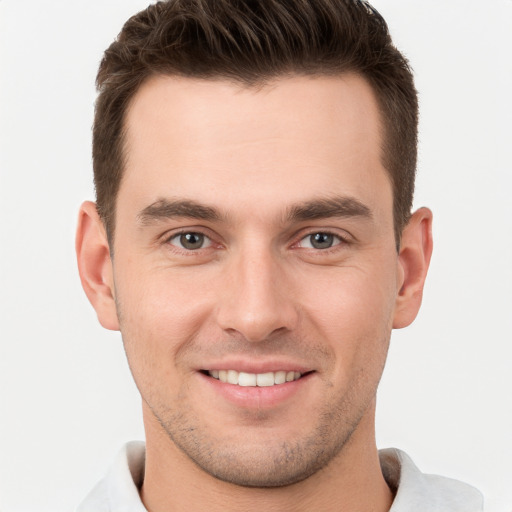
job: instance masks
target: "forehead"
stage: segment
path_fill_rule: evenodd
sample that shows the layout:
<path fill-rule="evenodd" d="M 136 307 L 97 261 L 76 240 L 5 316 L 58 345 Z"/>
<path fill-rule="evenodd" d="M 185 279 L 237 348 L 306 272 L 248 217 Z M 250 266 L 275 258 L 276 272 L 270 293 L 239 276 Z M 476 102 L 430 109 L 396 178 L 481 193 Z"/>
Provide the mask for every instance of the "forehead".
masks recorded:
<path fill-rule="evenodd" d="M 154 77 L 145 83 L 133 98 L 126 116 L 126 166 L 119 199 L 126 192 L 141 208 L 163 197 L 179 196 L 209 203 L 222 199 L 226 205 L 241 206 L 247 201 L 264 199 L 266 204 L 303 201 L 313 196 L 325 196 L 331 193 L 347 195 L 369 200 L 381 189 L 390 189 L 388 177 L 381 163 L 381 138 L 378 108 L 372 89 L 363 78 L 352 74 L 333 77 L 294 77 L 279 79 L 261 87 L 245 87 L 225 81 L 202 80 L 162 76 Z"/>

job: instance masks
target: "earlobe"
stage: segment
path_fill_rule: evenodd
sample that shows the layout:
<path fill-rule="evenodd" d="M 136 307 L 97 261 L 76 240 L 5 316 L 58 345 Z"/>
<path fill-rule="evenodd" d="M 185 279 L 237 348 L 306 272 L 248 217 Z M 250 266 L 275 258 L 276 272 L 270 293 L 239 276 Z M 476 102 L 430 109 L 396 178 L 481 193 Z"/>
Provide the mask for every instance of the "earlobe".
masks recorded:
<path fill-rule="evenodd" d="M 398 259 L 399 271 L 398 293 L 396 298 L 393 328 L 402 328 L 411 324 L 417 315 L 422 301 L 423 289 L 431 257 L 433 247 L 432 230 L 432 212 L 427 208 L 421 208 L 414 213 L 403 231 Z"/>
<path fill-rule="evenodd" d="M 76 237 L 76 250 L 79 273 L 83 288 L 88 298 L 95 310 L 102 326 L 111 330 L 119 330 L 119 326 L 115 303 L 114 292 L 113 271 L 108 242 L 103 224 L 98 214 L 95 203 L 88 201 L 82 204 L 80 209 Z"/>

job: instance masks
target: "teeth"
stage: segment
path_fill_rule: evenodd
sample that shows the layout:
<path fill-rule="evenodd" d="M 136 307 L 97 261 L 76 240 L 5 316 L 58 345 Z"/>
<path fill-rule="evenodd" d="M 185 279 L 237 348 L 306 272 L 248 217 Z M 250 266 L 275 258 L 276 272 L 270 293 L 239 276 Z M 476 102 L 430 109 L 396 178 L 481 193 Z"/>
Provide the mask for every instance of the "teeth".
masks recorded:
<path fill-rule="evenodd" d="M 235 384 L 235 385 L 239 383 L 239 373 L 233 370 L 228 370 L 227 373 L 227 382 L 231 384 Z"/>
<path fill-rule="evenodd" d="M 257 374 L 256 377 L 256 382 L 257 386 L 261 387 L 265 387 L 272 386 L 275 384 L 275 379 L 274 374 L 273 372 L 269 372 L 267 373 L 261 374 Z"/>
<path fill-rule="evenodd" d="M 282 371 L 277 371 L 279 372 L 275 372 L 274 379 L 275 384 L 282 384 L 286 382 L 286 373 L 288 372 Z"/>
<path fill-rule="evenodd" d="M 299 372 L 289 371 L 266 372 L 268 373 L 255 374 L 242 372 L 238 372 L 234 370 L 211 370 L 207 373 L 212 377 L 221 381 L 222 382 L 246 387 L 250 386 L 267 387 L 281 384 L 299 379 L 303 375 Z"/>
<path fill-rule="evenodd" d="M 240 372 L 239 375 L 238 380 L 238 384 L 245 387 L 252 386 L 256 386 L 257 384 L 257 375 L 243 372 Z"/>

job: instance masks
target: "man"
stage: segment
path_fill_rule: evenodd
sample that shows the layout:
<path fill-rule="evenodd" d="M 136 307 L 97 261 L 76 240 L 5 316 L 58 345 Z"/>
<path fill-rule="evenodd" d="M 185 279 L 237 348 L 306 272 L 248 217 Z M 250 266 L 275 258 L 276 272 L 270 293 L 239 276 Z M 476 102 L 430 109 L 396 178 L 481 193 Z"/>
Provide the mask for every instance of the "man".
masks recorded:
<path fill-rule="evenodd" d="M 417 97 L 408 63 L 392 44 L 384 20 L 367 3 L 355 0 L 278 1 L 176 0 L 156 4 L 130 19 L 104 56 L 99 72 L 93 154 L 97 202 L 82 204 L 77 235 L 77 252 L 81 281 L 103 327 L 121 331 L 129 364 L 142 397 L 146 445 L 130 444 L 78 510 L 248 510 L 338 511 L 481 510 L 480 493 L 457 481 L 421 474 L 406 454 L 397 450 L 377 451 L 374 426 L 376 389 L 383 370 L 392 329 L 410 325 L 418 311 L 432 249 L 432 213 L 424 207 L 411 214 L 416 162 Z"/>

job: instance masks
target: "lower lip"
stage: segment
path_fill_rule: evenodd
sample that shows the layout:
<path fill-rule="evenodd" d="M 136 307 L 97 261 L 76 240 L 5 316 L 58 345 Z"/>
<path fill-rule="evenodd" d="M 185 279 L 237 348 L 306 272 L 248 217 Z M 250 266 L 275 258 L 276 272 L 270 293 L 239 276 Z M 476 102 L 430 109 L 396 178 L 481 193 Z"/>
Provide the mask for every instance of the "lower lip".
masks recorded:
<path fill-rule="evenodd" d="M 303 376 L 297 380 L 277 385 L 260 387 L 254 386 L 242 386 L 226 383 L 202 373 L 197 373 L 203 380 L 215 393 L 220 395 L 232 403 L 240 407 L 260 409 L 271 408 L 281 404 L 293 398 L 309 382 L 313 375 L 313 372 Z"/>

